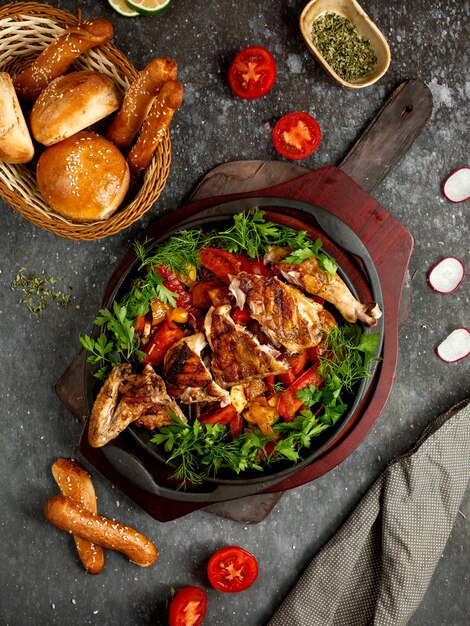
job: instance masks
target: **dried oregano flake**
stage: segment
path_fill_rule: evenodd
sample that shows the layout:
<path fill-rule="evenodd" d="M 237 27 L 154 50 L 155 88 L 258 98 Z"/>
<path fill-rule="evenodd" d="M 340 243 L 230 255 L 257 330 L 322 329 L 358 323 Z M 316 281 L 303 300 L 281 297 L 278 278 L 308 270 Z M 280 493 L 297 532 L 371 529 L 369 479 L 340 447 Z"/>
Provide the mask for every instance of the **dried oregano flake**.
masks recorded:
<path fill-rule="evenodd" d="M 348 19 L 338 14 L 331 12 L 327 12 L 316 19 L 312 26 L 312 41 L 327 62 L 342 79 L 350 82 L 366 76 L 375 66 L 377 59 L 369 39 L 360 36 L 354 24 Z"/>
<path fill-rule="evenodd" d="M 53 287 L 58 281 L 62 281 L 63 277 L 56 279 L 55 277 L 43 270 L 39 276 L 31 272 L 28 274 L 26 268 L 21 268 L 11 284 L 11 290 L 20 291 L 21 295 L 18 302 L 26 305 L 30 312 L 37 317 L 41 317 L 43 312 L 51 302 L 57 302 L 62 308 L 66 309 L 70 305 L 71 299 L 71 293 L 66 293 Z"/>

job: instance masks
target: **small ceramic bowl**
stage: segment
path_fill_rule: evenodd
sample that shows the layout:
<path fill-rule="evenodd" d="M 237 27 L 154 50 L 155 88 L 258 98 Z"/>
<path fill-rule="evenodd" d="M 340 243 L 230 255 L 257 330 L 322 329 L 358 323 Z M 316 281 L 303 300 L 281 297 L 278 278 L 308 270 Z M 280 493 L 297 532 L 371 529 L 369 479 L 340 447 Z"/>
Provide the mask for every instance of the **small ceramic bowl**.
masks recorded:
<path fill-rule="evenodd" d="M 355 0 L 312 0 L 303 9 L 300 19 L 300 27 L 302 34 L 309 49 L 329 74 L 338 82 L 347 87 L 355 89 L 366 87 L 374 83 L 384 75 L 389 66 L 391 57 L 389 46 L 384 36 L 361 7 Z M 369 40 L 377 58 L 374 68 L 367 75 L 354 81 L 348 82 L 339 76 L 314 45 L 312 39 L 312 25 L 316 19 L 326 12 L 332 12 L 340 15 L 350 20 L 356 28 L 359 34 Z"/>

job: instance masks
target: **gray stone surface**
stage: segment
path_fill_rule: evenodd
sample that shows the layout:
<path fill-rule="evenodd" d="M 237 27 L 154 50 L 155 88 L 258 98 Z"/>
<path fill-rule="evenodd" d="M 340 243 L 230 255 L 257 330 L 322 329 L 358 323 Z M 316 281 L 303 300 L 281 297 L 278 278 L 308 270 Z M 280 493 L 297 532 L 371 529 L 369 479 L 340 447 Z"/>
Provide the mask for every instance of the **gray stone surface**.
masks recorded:
<path fill-rule="evenodd" d="M 469 279 L 451 296 L 436 295 L 426 284 L 426 271 L 442 256 L 456 255 L 469 264 L 469 202 L 453 205 L 442 198 L 439 185 L 448 172 L 469 162 L 469 3 L 463 0 L 396 2 L 365 0 L 361 3 L 388 38 L 392 54 L 391 68 L 377 85 L 358 91 L 345 90 L 333 82 L 307 52 L 298 29 L 298 18 L 305 2 L 298 0 L 255 0 L 236 2 L 217 0 L 175 0 L 165 15 L 127 20 L 114 13 L 105 2 L 80 2 L 84 17 L 107 16 L 115 24 L 115 42 L 139 69 L 156 55 L 170 55 L 178 61 L 186 98 L 172 125 L 173 159 L 168 183 L 156 205 L 138 223 L 111 238 L 88 243 L 62 239 L 37 228 L 1 202 L 0 263 L 1 420 L 1 516 L 0 623 L 25 626 L 41 624 L 164 624 L 170 589 L 192 584 L 204 586 L 210 598 L 206 624 L 256 626 L 265 623 L 306 565 L 347 516 L 390 459 L 410 447 L 433 416 L 470 395 L 469 360 L 447 365 L 434 356 L 434 347 L 455 327 L 469 325 Z M 258 525 L 246 526 L 201 512 L 164 524 L 155 521 L 84 463 L 93 473 L 101 512 L 135 527 L 157 542 L 162 557 L 151 569 L 140 569 L 115 552 L 107 554 L 105 571 L 97 578 L 85 574 L 78 562 L 70 539 L 44 522 L 42 508 L 46 499 L 57 491 L 49 467 L 58 456 L 75 456 L 80 429 L 55 396 L 54 385 L 78 350 L 78 335 L 89 331 L 111 270 L 131 243 L 155 218 L 181 205 L 199 180 L 216 165 L 236 159 L 278 159 L 269 135 L 276 118 L 292 110 L 309 110 L 318 120 L 325 134 L 319 150 L 302 164 L 312 168 L 340 161 L 394 88 L 406 78 L 419 77 L 429 85 L 434 97 L 433 117 L 400 164 L 390 174 L 374 195 L 415 235 L 415 248 L 410 266 L 413 312 L 400 339 L 398 371 L 389 402 L 368 437 L 347 460 L 323 477 L 285 494 L 267 519 Z M 410 622 L 414 626 L 464 626 L 470 613 L 469 526 L 470 508 L 467 496 L 424 601 Z M 246 102 L 233 97 L 227 84 L 227 68 L 235 52 L 249 44 L 266 45 L 277 59 L 278 75 L 274 90 L 264 99 Z M 251 590 L 239 595 L 223 595 L 209 589 L 204 567 L 212 551 L 227 544 L 240 544 L 258 557 L 261 576 Z M 72 287 L 72 305 L 66 311 L 52 305 L 39 320 L 31 315 L 9 286 L 21 267 L 64 277 L 64 285 Z M 63 1 L 52 3 L 74 13 L 78 3 Z"/>

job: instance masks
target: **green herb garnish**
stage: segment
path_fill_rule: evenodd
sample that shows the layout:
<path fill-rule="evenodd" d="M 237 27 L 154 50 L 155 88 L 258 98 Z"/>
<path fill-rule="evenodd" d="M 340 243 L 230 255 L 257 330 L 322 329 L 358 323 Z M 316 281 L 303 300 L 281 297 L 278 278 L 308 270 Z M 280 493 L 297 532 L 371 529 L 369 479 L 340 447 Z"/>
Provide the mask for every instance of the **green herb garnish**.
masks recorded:
<path fill-rule="evenodd" d="M 293 252 L 282 260 L 283 263 L 289 263 L 297 265 L 301 264 L 304 261 L 309 258 L 317 258 L 319 267 L 327 273 L 330 279 L 337 271 L 338 267 L 335 261 L 331 257 L 320 251 L 323 242 L 321 239 L 317 239 L 314 243 L 306 247 L 294 250 Z"/>
<path fill-rule="evenodd" d="M 119 354 L 124 360 L 129 361 L 134 354 L 141 361 L 146 355 L 139 350 L 140 340 L 134 330 L 134 320 L 129 318 L 126 306 L 120 305 L 116 300 L 113 305 L 113 310 L 105 309 L 100 309 L 98 317 L 94 320 L 94 324 L 106 330 L 95 340 L 87 335 L 79 338 L 82 345 L 90 354 L 87 358 L 88 362 L 94 364 L 102 361 L 108 364 L 93 374 L 97 379 L 104 379 L 109 371 L 109 367 L 113 367 L 120 362 L 115 353 Z"/>
<path fill-rule="evenodd" d="M 186 487 L 188 483 L 199 484 L 209 476 L 213 476 L 220 470 L 224 468 L 232 470 L 237 473 L 250 469 L 262 471 L 262 467 L 260 463 L 260 453 L 270 439 L 255 432 L 242 434 L 232 441 L 227 438 L 228 431 L 226 427 L 220 424 L 202 424 L 197 419 L 190 425 L 174 417 L 174 423 L 170 425 L 159 428 L 158 433 L 152 437 L 151 442 L 163 446 L 165 451 L 169 453 L 168 462 L 176 461 L 179 465 L 173 477 L 180 482 L 180 487 Z"/>
<path fill-rule="evenodd" d="M 19 290 L 22 294 L 18 302 L 26 304 L 28 310 L 37 317 L 41 317 L 43 312 L 51 302 L 57 302 L 62 308 L 66 309 L 70 305 L 71 299 L 71 294 L 52 288 L 58 281 L 62 281 L 64 277 L 57 279 L 50 274 L 43 270 L 39 276 L 33 273 L 26 274 L 26 268 L 21 268 L 11 284 L 11 290 Z"/>
<path fill-rule="evenodd" d="M 152 269 L 150 269 L 144 278 L 139 278 L 134 281 L 129 292 L 123 300 L 121 304 L 127 308 L 127 313 L 129 318 L 134 319 L 138 316 L 146 315 L 153 300 L 157 299 L 164 303 L 168 304 L 172 307 L 176 307 L 176 303 L 175 299 L 179 295 L 166 288 L 163 284 L 163 277 Z"/>
<path fill-rule="evenodd" d="M 357 80 L 367 75 L 375 66 L 377 59 L 369 39 L 361 36 L 352 22 L 348 19 L 338 14 L 331 12 L 327 12 L 317 18 L 312 24 L 312 41 L 325 60 L 341 78 L 349 82 Z"/>

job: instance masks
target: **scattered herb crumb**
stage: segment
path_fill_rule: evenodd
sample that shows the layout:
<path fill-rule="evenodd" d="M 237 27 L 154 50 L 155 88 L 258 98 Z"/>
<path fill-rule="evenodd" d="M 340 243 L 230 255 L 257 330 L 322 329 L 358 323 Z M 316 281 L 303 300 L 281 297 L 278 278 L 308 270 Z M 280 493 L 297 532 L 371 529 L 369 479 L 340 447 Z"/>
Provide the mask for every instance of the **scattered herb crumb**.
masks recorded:
<path fill-rule="evenodd" d="M 350 82 L 366 76 L 375 66 L 377 59 L 369 39 L 360 35 L 352 22 L 347 18 L 332 12 L 327 12 L 318 17 L 312 24 L 312 41 L 327 62 L 342 79 Z"/>
<path fill-rule="evenodd" d="M 38 275 L 31 272 L 28 274 L 26 268 L 21 268 L 11 284 L 11 290 L 20 291 L 21 296 L 18 302 L 26 304 L 30 312 L 39 318 L 50 303 L 55 301 L 64 309 L 69 307 L 71 300 L 71 293 L 66 293 L 60 290 L 57 290 L 55 286 L 58 282 L 62 281 L 64 277 L 56 278 L 44 270 Z"/>

